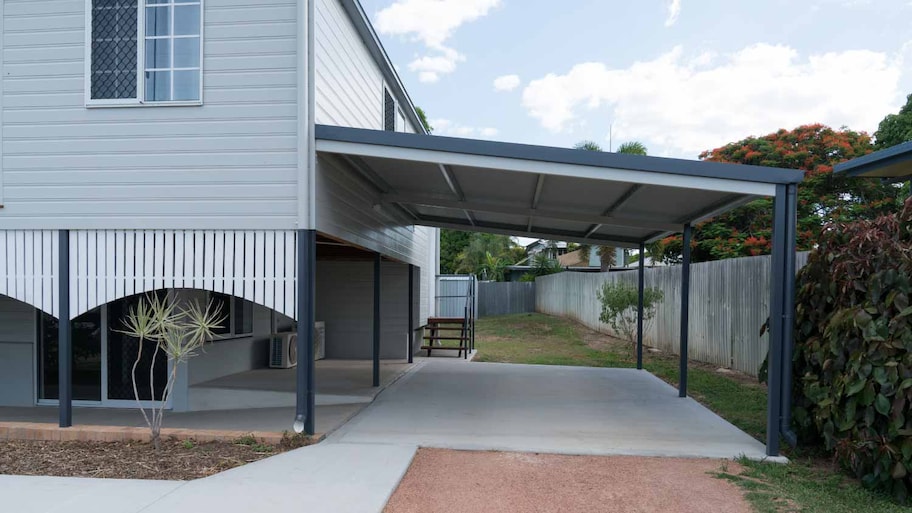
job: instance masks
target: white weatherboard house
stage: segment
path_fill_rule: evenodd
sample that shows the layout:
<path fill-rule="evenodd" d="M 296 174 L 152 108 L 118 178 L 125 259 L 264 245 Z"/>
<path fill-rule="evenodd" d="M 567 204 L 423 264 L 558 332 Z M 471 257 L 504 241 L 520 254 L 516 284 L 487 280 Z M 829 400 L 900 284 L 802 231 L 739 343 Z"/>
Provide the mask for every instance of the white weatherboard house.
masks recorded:
<path fill-rule="evenodd" d="M 414 225 L 401 210 L 377 207 L 373 190 L 341 158 L 315 158 L 312 128 L 315 122 L 376 130 L 423 131 L 412 104 L 355 0 L 6 0 L 2 1 L 2 163 L 0 189 L 0 406 L 54 405 L 62 395 L 79 405 L 134 407 L 130 369 L 138 346 L 115 331 L 126 309 L 147 291 L 179 288 L 178 295 L 215 298 L 231 313 L 223 337 L 181 370 L 171 406 L 176 410 L 193 409 L 193 384 L 267 365 L 269 333 L 292 330 L 301 305 L 326 326 L 327 358 L 372 358 L 373 258 L 383 255 L 380 358 L 407 358 L 409 272 L 415 287 L 412 326 L 421 326 L 429 314 L 438 259 L 438 229 Z M 61 386 L 58 352 L 58 317 L 71 319 L 71 387 Z M 167 365 L 160 358 L 155 370 L 162 384 Z M 145 400 L 155 400 L 144 385 Z"/>
<path fill-rule="evenodd" d="M 2 7 L 0 229 L 0 406 L 59 404 L 61 426 L 71 424 L 71 405 L 132 406 L 128 363 L 136 358 L 136 344 L 115 331 L 117 321 L 141 293 L 172 289 L 181 297 L 217 299 L 231 313 L 222 337 L 189 364 L 181 366 L 172 409 L 195 410 L 199 385 L 266 365 L 269 334 L 298 329 L 294 428 L 314 431 L 314 327 L 325 322 L 325 357 L 373 360 L 373 385 L 379 385 L 380 358 L 410 359 L 416 348 L 414 332 L 432 312 L 440 227 L 640 250 L 641 258 L 649 242 L 683 232 L 679 395 L 686 398 L 691 225 L 760 197 L 774 197 L 770 310 L 767 454 L 778 455 L 780 432 L 790 442 L 791 361 L 796 192 L 803 173 L 789 170 L 430 136 L 424 134 L 416 112 L 357 0 L 3 0 Z M 140 360 L 153 376 L 165 373 L 167 363 Z M 644 293 L 644 260 L 639 260 L 639 296 Z M 142 399 L 153 402 L 161 396 L 150 390 Z"/>

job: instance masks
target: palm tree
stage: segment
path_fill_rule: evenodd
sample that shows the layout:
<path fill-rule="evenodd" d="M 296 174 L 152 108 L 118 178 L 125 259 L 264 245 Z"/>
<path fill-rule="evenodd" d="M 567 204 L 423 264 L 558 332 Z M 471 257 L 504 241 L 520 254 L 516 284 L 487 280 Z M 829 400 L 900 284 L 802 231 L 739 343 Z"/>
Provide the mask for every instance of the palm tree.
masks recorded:
<path fill-rule="evenodd" d="M 598 254 L 600 262 L 600 267 L 602 272 L 607 272 L 612 267 L 616 265 L 616 252 L 615 248 L 608 246 L 598 246 Z M 588 260 L 588 256 L 591 252 L 592 245 L 588 244 L 581 244 L 578 249 Z"/>
<path fill-rule="evenodd" d="M 490 252 L 486 252 L 484 260 L 480 267 L 480 272 L 482 280 L 500 281 L 504 281 L 507 264 L 502 258 L 493 256 Z"/>
<path fill-rule="evenodd" d="M 592 151 L 596 151 L 600 152 L 603 151 L 602 147 L 594 141 L 589 140 L 585 140 L 576 144 L 573 148 L 579 150 Z"/>
<path fill-rule="evenodd" d="M 647 155 L 647 148 L 641 143 L 637 141 L 630 141 L 622 144 L 618 147 L 617 153 L 629 154 L 638 155 Z"/>

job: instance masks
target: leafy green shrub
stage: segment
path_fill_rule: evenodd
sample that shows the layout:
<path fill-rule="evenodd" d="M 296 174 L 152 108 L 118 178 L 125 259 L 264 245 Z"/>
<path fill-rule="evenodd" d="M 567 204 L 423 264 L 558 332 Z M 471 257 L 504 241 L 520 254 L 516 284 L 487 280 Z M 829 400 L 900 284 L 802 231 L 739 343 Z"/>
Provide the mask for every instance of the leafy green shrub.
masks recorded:
<path fill-rule="evenodd" d="M 910 198 L 901 214 L 881 217 L 875 220 L 833 225 L 823 233 L 807 264 L 798 275 L 796 305 L 796 351 L 794 357 L 795 396 L 793 414 L 796 427 L 804 439 L 821 441 L 843 466 L 860 478 L 865 486 L 891 493 L 901 501 L 905 501 L 912 486 L 912 342 L 912 202 Z"/>
<path fill-rule="evenodd" d="M 638 298 L 638 291 L 637 287 L 619 281 L 615 282 L 607 281 L 597 291 L 597 296 L 601 304 L 600 321 L 609 325 L 617 335 L 627 340 L 633 340 L 636 334 Z M 664 300 L 664 293 L 660 289 L 647 287 L 644 291 L 644 332 L 646 331 L 655 315 L 657 305 Z"/>

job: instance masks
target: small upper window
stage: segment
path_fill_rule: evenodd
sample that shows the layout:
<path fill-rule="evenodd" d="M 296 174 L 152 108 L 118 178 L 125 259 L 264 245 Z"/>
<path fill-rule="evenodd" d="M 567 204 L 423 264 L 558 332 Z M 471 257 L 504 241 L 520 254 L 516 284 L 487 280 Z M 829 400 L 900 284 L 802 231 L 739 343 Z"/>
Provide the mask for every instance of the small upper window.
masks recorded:
<path fill-rule="evenodd" d="M 384 89 L 384 131 L 396 131 L 396 117 L 397 109 L 395 101 L 388 90 Z"/>
<path fill-rule="evenodd" d="M 202 0 L 89 0 L 91 7 L 90 97 L 90 103 L 199 102 L 201 98 L 202 26 Z"/>

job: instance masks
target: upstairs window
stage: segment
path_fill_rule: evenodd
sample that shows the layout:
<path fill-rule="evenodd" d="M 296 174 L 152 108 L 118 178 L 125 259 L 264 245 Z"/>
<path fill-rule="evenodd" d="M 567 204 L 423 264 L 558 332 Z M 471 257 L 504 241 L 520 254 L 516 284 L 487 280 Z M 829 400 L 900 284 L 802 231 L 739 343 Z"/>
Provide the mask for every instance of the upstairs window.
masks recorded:
<path fill-rule="evenodd" d="M 91 22 L 90 71 L 88 79 L 88 104 L 200 103 L 202 87 L 202 0 L 88 0 L 91 7 Z"/>
<path fill-rule="evenodd" d="M 384 89 L 384 131 L 396 131 L 396 115 L 397 109 L 395 101 L 388 90 Z"/>

